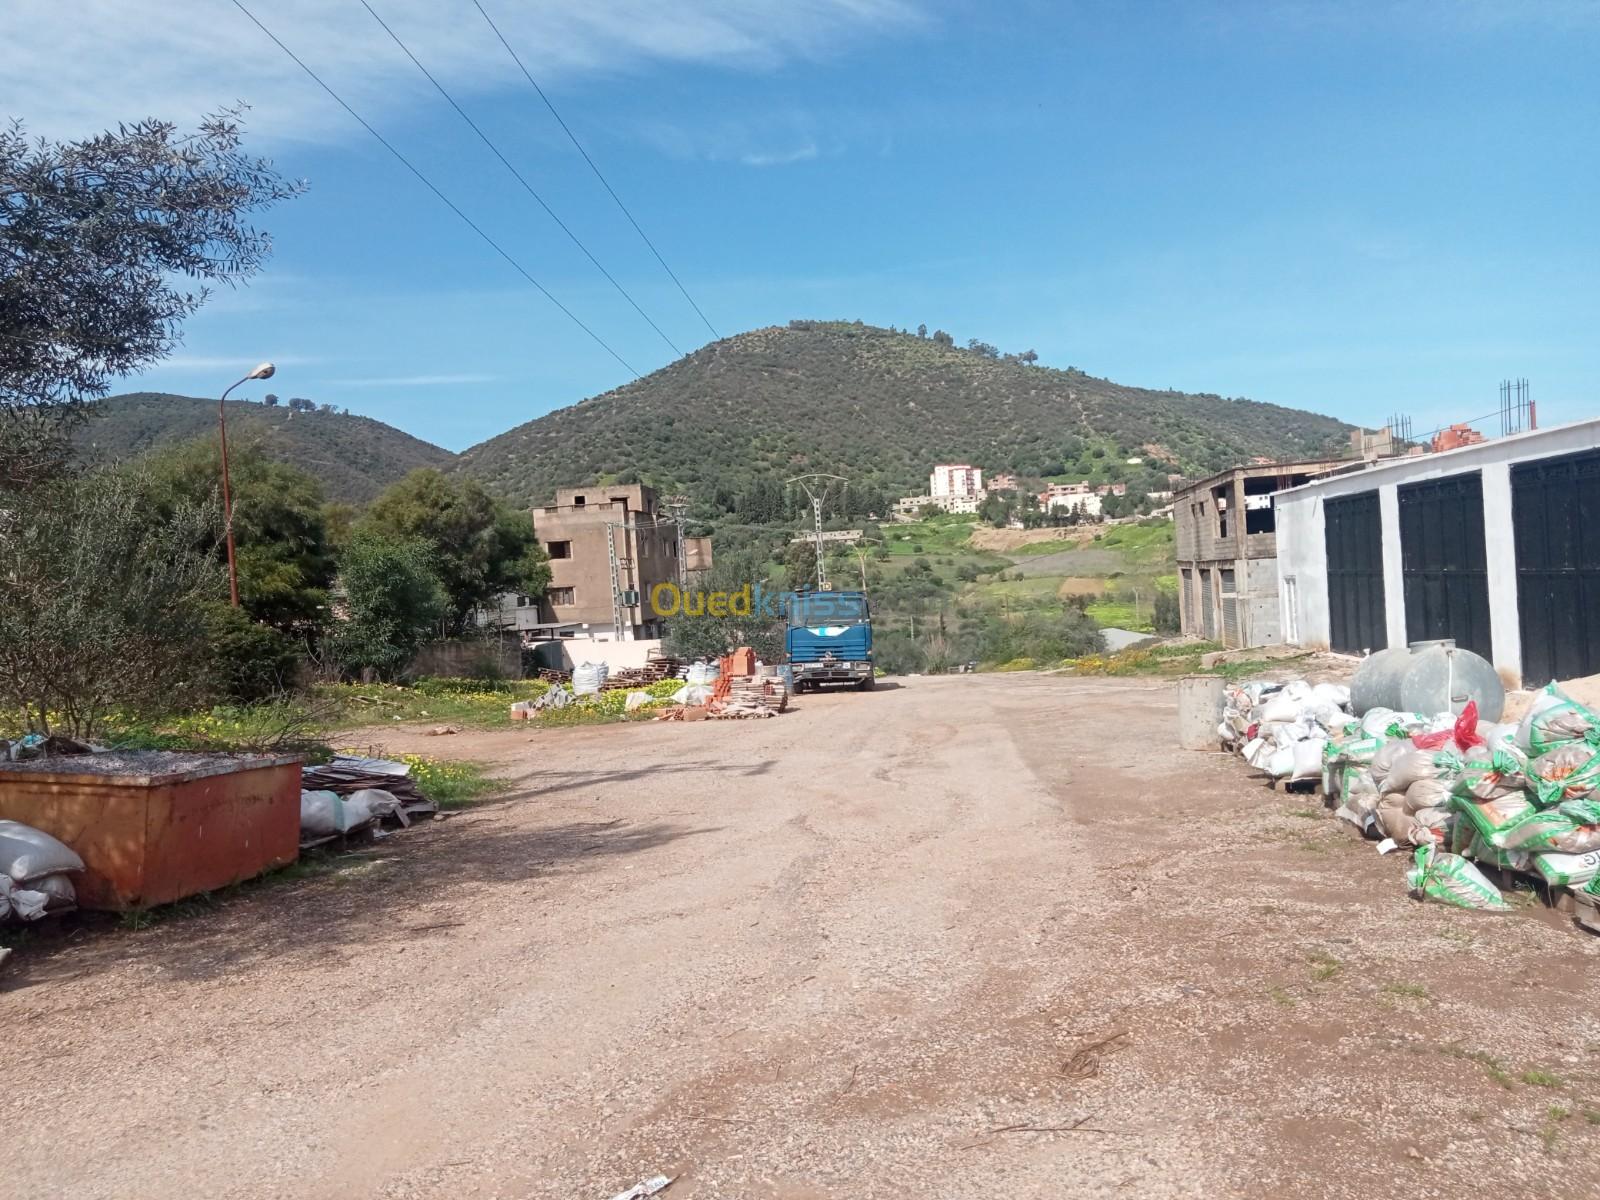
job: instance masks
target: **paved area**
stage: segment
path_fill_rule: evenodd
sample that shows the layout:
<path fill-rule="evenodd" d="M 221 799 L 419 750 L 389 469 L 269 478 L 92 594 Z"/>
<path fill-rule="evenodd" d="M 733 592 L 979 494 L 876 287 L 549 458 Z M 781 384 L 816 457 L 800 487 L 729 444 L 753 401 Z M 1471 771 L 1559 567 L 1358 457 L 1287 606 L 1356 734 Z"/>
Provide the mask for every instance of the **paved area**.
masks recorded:
<path fill-rule="evenodd" d="M 602 1200 L 655 1172 L 680 1176 L 666 1197 L 808 1200 L 883 1197 L 1536 1197 L 1600 1195 L 1600 942 L 1544 909 L 1494 917 L 1409 900 L 1402 869 L 1302 798 L 1267 789 L 1230 758 L 1176 751 L 1171 685 L 1009 675 L 914 679 L 873 693 L 805 696 L 775 720 L 464 734 L 447 740 L 385 732 L 391 747 L 485 757 L 510 780 L 508 798 L 386 841 L 336 874 L 255 889 L 208 912 L 133 931 L 102 927 L 30 948 L 0 973 L 0 1113 L 7 1189 L 25 1197 L 555 1197 Z"/>

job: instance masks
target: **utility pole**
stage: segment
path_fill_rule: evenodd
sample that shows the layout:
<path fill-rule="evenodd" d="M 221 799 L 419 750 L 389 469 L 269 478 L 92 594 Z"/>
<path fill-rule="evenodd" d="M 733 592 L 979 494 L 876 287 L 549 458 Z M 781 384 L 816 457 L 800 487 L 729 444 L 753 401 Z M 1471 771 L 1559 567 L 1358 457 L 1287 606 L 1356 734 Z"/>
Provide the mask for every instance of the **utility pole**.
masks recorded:
<path fill-rule="evenodd" d="M 665 498 L 662 502 L 671 515 L 676 527 L 676 548 L 678 567 L 678 581 L 680 589 L 687 589 L 687 573 L 684 528 L 684 513 L 689 503 L 689 497 L 682 495 L 674 495 Z"/>
<path fill-rule="evenodd" d="M 817 587 L 819 591 L 829 590 L 825 561 L 822 524 L 822 508 L 832 481 L 848 482 L 845 477 L 824 473 L 812 473 L 791 478 L 785 483 L 792 484 L 798 483 L 805 491 L 811 501 L 813 511 L 816 554 Z M 810 480 L 830 481 L 819 484 L 820 490 L 814 489 Z"/>

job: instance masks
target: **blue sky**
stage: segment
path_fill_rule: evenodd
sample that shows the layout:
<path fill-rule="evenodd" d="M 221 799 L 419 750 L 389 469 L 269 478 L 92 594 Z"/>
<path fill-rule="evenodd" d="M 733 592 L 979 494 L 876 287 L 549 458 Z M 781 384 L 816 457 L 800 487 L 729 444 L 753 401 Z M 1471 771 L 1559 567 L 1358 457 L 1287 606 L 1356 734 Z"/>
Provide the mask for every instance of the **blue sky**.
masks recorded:
<path fill-rule="evenodd" d="M 1371 423 L 1407 411 L 1418 430 L 1494 411 L 1500 378 L 1527 375 L 1545 424 L 1595 415 L 1599 367 L 1600 3 L 925 3 L 914 0 L 483 1 L 722 334 L 806 316 L 939 328 L 1132 384 L 1248 396 Z M 157 22 L 122 0 L 14 0 L 0 16 L 0 110 L 40 133 L 69 137 L 148 113 L 190 124 L 204 108 L 247 100 L 254 145 L 312 189 L 260 219 L 278 245 L 268 269 L 246 290 L 221 294 L 193 321 L 175 358 L 125 386 L 208 395 L 266 357 L 281 365 L 270 391 L 349 406 L 456 450 L 631 378 L 625 370 L 513 273 L 223 0 L 169 0 Z M 353 0 L 255 0 L 258 14 L 642 374 L 676 356 L 596 273 Z M 682 350 L 710 337 L 567 143 L 468 0 L 371 0 Z M 122 70 L 84 73 L 83 62 L 113 62 Z"/>

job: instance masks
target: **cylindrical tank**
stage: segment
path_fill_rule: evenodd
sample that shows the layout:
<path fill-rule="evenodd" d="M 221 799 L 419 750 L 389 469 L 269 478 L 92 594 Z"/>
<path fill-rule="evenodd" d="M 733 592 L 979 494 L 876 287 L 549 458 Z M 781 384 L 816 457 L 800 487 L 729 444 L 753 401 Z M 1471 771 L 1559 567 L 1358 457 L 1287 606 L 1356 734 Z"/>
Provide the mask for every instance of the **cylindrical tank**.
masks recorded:
<path fill-rule="evenodd" d="M 1218 727 L 1223 715 L 1225 681 L 1221 676 L 1192 675 L 1181 677 L 1178 682 L 1178 709 L 1179 743 L 1183 748 L 1195 750 L 1217 750 L 1220 746 Z"/>
<path fill-rule="evenodd" d="M 1412 655 L 1409 648 L 1397 647 L 1376 652 L 1363 659 L 1351 679 L 1351 711 L 1360 717 L 1374 708 L 1403 709 L 1400 699 L 1400 686 L 1402 678 L 1411 665 Z"/>
<path fill-rule="evenodd" d="M 1411 643 L 1411 660 L 1400 682 L 1399 709 L 1430 715 L 1447 711 L 1459 714 L 1469 701 L 1477 701 L 1479 722 L 1497 722 L 1503 712 L 1505 697 L 1504 688 L 1493 666 L 1479 655 L 1456 646 L 1452 640 Z"/>

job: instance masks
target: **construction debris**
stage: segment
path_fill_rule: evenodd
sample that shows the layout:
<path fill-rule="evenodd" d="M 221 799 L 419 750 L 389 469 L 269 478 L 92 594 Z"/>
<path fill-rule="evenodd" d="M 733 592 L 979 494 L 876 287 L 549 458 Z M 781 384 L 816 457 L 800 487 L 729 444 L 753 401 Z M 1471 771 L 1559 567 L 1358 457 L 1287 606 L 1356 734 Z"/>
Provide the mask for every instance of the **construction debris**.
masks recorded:
<path fill-rule="evenodd" d="M 401 761 L 351 756 L 336 756 L 329 763 L 301 768 L 301 848 L 308 848 L 390 821 L 401 827 L 409 826 L 413 817 L 436 813 L 439 806 L 422 794 L 410 776 L 411 766 Z"/>

